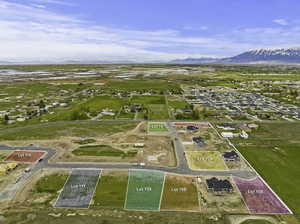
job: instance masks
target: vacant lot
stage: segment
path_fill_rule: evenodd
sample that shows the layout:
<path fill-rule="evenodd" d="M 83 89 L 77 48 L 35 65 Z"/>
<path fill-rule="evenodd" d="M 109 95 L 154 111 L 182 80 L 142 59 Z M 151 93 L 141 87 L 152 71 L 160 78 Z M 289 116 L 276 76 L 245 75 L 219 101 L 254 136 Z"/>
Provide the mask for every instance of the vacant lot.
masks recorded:
<path fill-rule="evenodd" d="M 159 210 L 160 206 L 161 195 L 163 186 L 164 178 L 164 173 L 162 172 L 154 171 L 130 170 L 129 175 L 129 181 L 126 200 L 125 209 L 134 210 Z"/>
<path fill-rule="evenodd" d="M 36 151 L 15 151 L 9 155 L 5 160 L 6 161 L 23 162 L 33 163 L 38 161 L 45 153 L 46 152 Z"/>
<path fill-rule="evenodd" d="M 198 195 L 196 186 L 193 182 L 193 178 L 189 177 L 180 176 L 172 175 L 166 175 L 162 200 L 161 205 L 161 210 L 187 211 L 199 211 L 199 206 Z"/>
<path fill-rule="evenodd" d="M 101 171 L 99 170 L 83 170 L 76 169 L 73 170 L 64 187 L 55 204 L 55 207 L 70 208 L 88 208 L 91 200 L 93 196 Z"/>
<path fill-rule="evenodd" d="M 93 200 L 94 200 L 93 206 L 96 207 L 123 208 L 124 206 L 125 201 L 128 179 L 128 172 L 126 171 L 103 171 L 101 178 L 97 187 L 96 190 Z"/>
<path fill-rule="evenodd" d="M 300 134 L 300 123 L 280 122 L 282 123 L 262 123 L 257 131 L 253 132 L 248 140 L 242 140 L 236 139 L 234 142 L 239 150 L 267 182 L 271 187 L 295 214 L 300 221 L 300 188 L 297 186 L 300 186 Z"/>
<path fill-rule="evenodd" d="M 243 179 L 235 177 L 234 179 L 251 213 L 256 214 L 290 214 L 290 213 L 284 204 L 282 204 L 280 200 L 273 193 L 263 182 L 258 176 L 256 179 L 250 180 Z"/>
<path fill-rule="evenodd" d="M 187 152 L 186 153 L 186 157 L 188 161 L 189 167 L 194 170 L 227 170 L 227 168 L 220 152 L 206 151 L 200 151 L 202 152 L 196 151 L 189 151 Z"/>
<path fill-rule="evenodd" d="M 69 175 L 65 173 L 57 173 L 45 176 L 38 180 L 34 187 L 34 193 L 33 197 L 38 201 L 42 199 L 44 199 L 41 201 L 48 205 L 48 203 L 58 196 L 58 191 L 62 189 Z M 46 199 L 44 201 L 45 194 L 47 195 Z"/>

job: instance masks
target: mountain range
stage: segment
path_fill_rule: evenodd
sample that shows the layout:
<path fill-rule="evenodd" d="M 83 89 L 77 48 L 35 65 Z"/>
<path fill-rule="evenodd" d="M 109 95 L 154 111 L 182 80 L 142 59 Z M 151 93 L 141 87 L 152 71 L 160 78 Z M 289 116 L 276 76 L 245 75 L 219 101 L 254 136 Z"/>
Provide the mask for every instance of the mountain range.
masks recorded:
<path fill-rule="evenodd" d="M 232 57 L 218 58 L 209 57 L 191 58 L 173 60 L 168 62 L 168 64 L 300 64 L 300 47 L 296 47 L 294 48 L 285 48 L 269 49 L 265 48 L 247 51 L 238 55 Z M 18 62 L 4 61 L 0 61 L 0 65 L 19 64 L 141 64 L 144 62 L 139 62 L 132 60 L 117 60 L 113 61 L 93 60 L 90 61 L 72 60 L 56 62 L 46 61 L 41 61 L 37 62 L 33 61 L 29 62 Z M 158 61 L 151 62 L 146 62 L 149 64 L 166 63 L 166 62 Z"/>
<path fill-rule="evenodd" d="M 175 60 L 171 61 L 171 63 L 180 64 L 202 64 L 206 63 L 223 64 L 252 64 L 267 63 L 290 64 L 300 64 L 300 47 L 298 48 L 289 48 L 267 49 L 261 49 L 251 50 L 232 57 L 224 58 L 206 58 L 208 57 L 200 58 L 191 58 Z"/>

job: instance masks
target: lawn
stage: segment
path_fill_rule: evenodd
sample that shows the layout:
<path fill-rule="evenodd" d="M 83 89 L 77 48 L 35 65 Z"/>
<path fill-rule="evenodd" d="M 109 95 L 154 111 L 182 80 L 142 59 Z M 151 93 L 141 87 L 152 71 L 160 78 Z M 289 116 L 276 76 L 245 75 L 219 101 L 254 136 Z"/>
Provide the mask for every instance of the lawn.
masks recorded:
<path fill-rule="evenodd" d="M 88 145 L 86 146 L 82 146 L 72 152 L 74 155 L 79 156 L 104 156 L 123 157 L 132 157 L 136 156 L 137 152 L 136 150 L 131 150 L 127 152 L 117 149 L 109 145 Z"/>
<path fill-rule="evenodd" d="M 123 208 L 125 202 L 128 179 L 128 172 L 126 171 L 103 171 L 103 175 L 102 173 L 101 179 L 97 187 L 93 198 L 94 202 L 93 206 L 96 207 L 122 208 Z"/>
<path fill-rule="evenodd" d="M 192 183 L 193 179 L 190 177 L 179 176 L 173 175 L 166 175 L 165 183 L 161 205 L 161 210 L 188 211 L 199 211 L 199 206 L 197 189 L 195 185 Z"/>
<path fill-rule="evenodd" d="M 195 170 L 226 170 L 229 168 L 227 168 L 220 152 L 214 151 L 188 151 L 185 153 L 190 169 Z"/>
<path fill-rule="evenodd" d="M 158 211 L 160 208 L 160 203 L 162 191 L 163 190 L 164 174 L 163 172 L 155 171 L 151 171 L 145 170 L 147 171 L 137 170 L 130 170 L 129 175 L 129 181 L 125 206 L 125 209 L 132 210 L 154 210 Z"/>
<path fill-rule="evenodd" d="M 63 136 L 78 137 L 88 138 L 106 135 L 129 130 L 134 128 L 137 124 L 136 122 L 108 121 L 79 121 L 77 122 L 54 122 L 44 124 L 40 124 L 22 127 L 10 128 L 11 129 L 0 130 L 0 140 L 34 140 L 55 139 L 59 138 Z"/>
<path fill-rule="evenodd" d="M 300 140 L 300 123 L 293 123 L 287 122 L 285 123 L 262 123 L 257 131 L 251 134 L 249 140 L 242 140 L 236 139 L 234 142 L 239 150 L 273 189 L 289 207 L 295 214 L 300 221 Z"/>

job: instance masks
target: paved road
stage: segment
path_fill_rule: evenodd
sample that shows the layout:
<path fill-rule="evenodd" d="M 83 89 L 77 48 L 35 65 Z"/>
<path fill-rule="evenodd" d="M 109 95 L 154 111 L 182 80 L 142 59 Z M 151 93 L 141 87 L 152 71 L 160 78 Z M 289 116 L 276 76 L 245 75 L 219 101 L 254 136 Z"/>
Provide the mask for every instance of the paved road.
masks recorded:
<path fill-rule="evenodd" d="M 0 200 L 8 200 L 12 199 L 20 188 L 36 173 L 45 168 L 85 169 L 127 169 L 139 169 L 156 170 L 171 173 L 198 176 L 235 176 L 245 178 L 251 178 L 257 175 L 255 171 L 243 170 L 212 171 L 207 170 L 199 171 L 194 171 L 189 168 L 186 158 L 184 154 L 184 147 L 180 139 L 176 128 L 172 126 L 171 122 L 167 122 L 167 125 L 170 131 L 169 134 L 174 143 L 174 147 L 176 155 L 177 161 L 177 166 L 173 168 L 171 167 L 147 166 L 142 166 L 134 164 L 128 164 L 116 163 L 112 164 L 104 163 L 72 163 L 68 162 L 50 163 L 49 160 L 51 158 L 56 154 L 56 150 L 50 148 L 46 148 L 35 146 L 13 147 L 2 145 L 0 145 L 0 150 L 18 150 L 43 151 L 47 152 L 44 157 L 43 160 L 34 164 L 31 169 L 31 172 L 23 174 L 18 180 L 16 184 L 9 185 L 4 191 L 0 192 Z"/>

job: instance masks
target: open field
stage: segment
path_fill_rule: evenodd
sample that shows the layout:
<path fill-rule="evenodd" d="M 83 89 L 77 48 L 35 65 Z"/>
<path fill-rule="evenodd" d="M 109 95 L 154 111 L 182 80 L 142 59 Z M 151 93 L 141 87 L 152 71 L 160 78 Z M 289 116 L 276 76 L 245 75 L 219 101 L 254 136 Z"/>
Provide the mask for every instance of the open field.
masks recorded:
<path fill-rule="evenodd" d="M 45 155 L 45 152 L 29 151 L 15 151 L 9 155 L 5 160 L 6 161 L 23 162 L 33 163 L 36 162 Z"/>
<path fill-rule="evenodd" d="M 59 212 L 51 210 L 40 210 L 36 209 L 38 210 L 28 212 L 24 211 L 16 210 L 10 210 L 5 213 L 5 224 L 14 224 L 18 223 L 29 224 L 39 224 L 43 223 L 56 224 L 64 224 L 66 223 L 79 224 L 138 224 L 145 223 L 150 224 L 154 223 L 167 224 L 180 224 L 184 223 L 193 224 L 228 224 L 223 217 L 220 218 L 216 221 L 210 219 L 211 215 L 199 214 L 200 213 L 182 212 L 175 213 L 165 212 L 144 212 L 130 211 L 110 210 L 106 210 L 102 209 L 97 211 L 89 209 L 90 210 L 81 210 L 80 214 L 77 212 L 59 211 Z"/>
<path fill-rule="evenodd" d="M 263 182 L 258 176 L 256 179 L 251 180 L 247 180 L 235 177 L 234 180 L 238 187 L 251 213 L 256 214 L 290 214 L 290 213 L 286 207 L 281 202 Z"/>
<path fill-rule="evenodd" d="M 101 136 L 115 133 L 132 129 L 138 124 L 135 122 L 129 122 L 115 121 L 117 122 L 109 121 L 82 121 L 80 122 L 58 122 L 28 126 L 24 127 L 19 127 L 2 130 L 0 132 L 0 141 L 9 140 L 37 140 L 52 139 L 59 138 L 63 136 L 76 137 L 84 137 L 82 138 Z M 47 129 L 47 131 L 44 130 Z"/>
<path fill-rule="evenodd" d="M 96 189 L 95 194 L 93 200 L 93 206 L 91 207 L 100 207 L 119 208 L 123 208 L 124 206 L 126 195 L 127 186 L 128 180 L 128 172 L 126 171 L 103 171 L 101 177 L 101 178 Z"/>
<path fill-rule="evenodd" d="M 82 169 L 82 170 L 77 169 L 73 170 L 70 176 L 66 182 L 63 189 L 58 198 L 54 206 L 64 208 L 88 208 L 92 199 L 101 171 L 99 170 L 86 170 Z"/>
<path fill-rule="evenodd" d="M 206 151 L 189 151 L 185 153 L 190 169 L 195 170 L 226 170 L 229 168 L 227 168 L 220 152 Z"/>
<path fill-rule="evenodd" d="M 287 205 L 295 214 L 300 221 L 300 190 L 298 186 L 300 185 L 300 134 L 300 123 L 293 123 L 287 122 L 285 123 L 262 123 L 257 131 L 250 134 L 250 138 L 247 140 L 241 140 L 237 139 L 233 140 L 239 150 L 254 167 L 266 181 L 270 186 Z"/>
<path fill-rule="evenodd" d="M 126 201 L 125 205 L 125 209 L 132 210 L 160 210 L 160 204 L 161 196 L 163 188 L 164 177 L 164 173 L 162 172 L 146 170 L 145 171 L 139 170 L 129 170 L 129 181 L 128 185 Z"/>
<path fill-rule="evenodd" d="M 163 193 L 161 205 L 161 210 L 184 211 L 199 211 L 199 205 L 197 189 L 195 183 L 193 183 L 193 178 L 189 177 L 179 176 L 168 174 L 166 176 Z"/>

